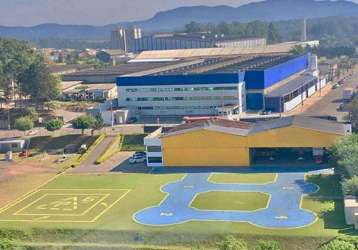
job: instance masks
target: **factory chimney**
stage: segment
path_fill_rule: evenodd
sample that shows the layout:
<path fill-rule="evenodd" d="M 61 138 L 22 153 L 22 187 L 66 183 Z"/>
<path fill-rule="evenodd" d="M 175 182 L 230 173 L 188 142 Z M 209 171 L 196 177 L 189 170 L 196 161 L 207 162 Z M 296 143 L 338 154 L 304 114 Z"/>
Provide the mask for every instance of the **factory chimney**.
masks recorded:
<path fill-rule="evenodd" d="M 301 37 L 302 42 L 308 41 L 307 40 L 307 23 L 306 19 L 303 19 L 302 34 L 302 39 Z"/>

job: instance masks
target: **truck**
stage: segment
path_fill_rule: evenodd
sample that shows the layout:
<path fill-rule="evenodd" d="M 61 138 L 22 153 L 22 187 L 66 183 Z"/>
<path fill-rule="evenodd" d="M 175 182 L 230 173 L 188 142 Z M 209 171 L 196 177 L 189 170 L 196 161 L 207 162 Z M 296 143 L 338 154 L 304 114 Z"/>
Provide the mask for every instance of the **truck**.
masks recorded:
<path fill-rule="evenodd" d="M 354 92 L 355 91 L 351 88 L 347 88 L 343 90 L 342 95 L 342 99 L 344 102 L 348 102 L 352 99 Z"/>

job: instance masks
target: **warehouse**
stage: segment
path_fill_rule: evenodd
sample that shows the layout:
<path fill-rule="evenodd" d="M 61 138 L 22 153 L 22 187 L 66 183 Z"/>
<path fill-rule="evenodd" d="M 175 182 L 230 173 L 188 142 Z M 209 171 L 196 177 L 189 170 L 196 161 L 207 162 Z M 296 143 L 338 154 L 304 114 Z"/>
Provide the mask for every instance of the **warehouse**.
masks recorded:
<path fill-rule="evenodd" d="M 292 116 L 253 123 L 216 119 L 203 120 L 186 124 L 183 124 L 173 128 L 161 128 L 144 139 L 147 151 L 147 165 L 153 167 L 178 167 L 182 166 L 191 167 L 203 167 L 212 166 L 216 167 L 239 166 L 249 166 L 260 160 L 277 162 L 281 159 L 288 161 L 295 159 L 319 157 L 323 157 L 325 150 L 341 137 L 351 133 L 351 126 L 332 121 L 309 117 L 297 116 Z M 288 152 L 293 158 L 291 159 L 287 158 Z"/>
<path fill-rule="evenodd" d="M 169 60 L 157 61 L 147 62 L 149 61 L 141 62 L 136 62 L 123 64 L 116 66 L 111 67 L 107 67 L 103 69 L 94 69 L 77 72 L 63 75 L 63 81 L 81 81 L 85 83 L 115 83 L 118 76 L 124 75 L 135 74 L 140 75 L 151 74 L 174 69 L 182 67 L 187 67 L 191 65 L 195 65 L 202 62 L 204 60 L 196 60 Z"/>

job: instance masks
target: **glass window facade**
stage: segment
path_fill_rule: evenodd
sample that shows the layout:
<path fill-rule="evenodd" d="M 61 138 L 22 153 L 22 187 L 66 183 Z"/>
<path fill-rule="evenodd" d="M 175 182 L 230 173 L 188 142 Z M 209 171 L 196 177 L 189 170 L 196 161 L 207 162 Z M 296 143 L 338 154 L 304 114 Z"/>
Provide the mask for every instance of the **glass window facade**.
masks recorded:
<path fill-rule="evenodd" d="M 224 87 L 186 87 L 166 88 L 126 88 L 126 92 L 132 93 L 135 92 L 174 92 L 201 91 L 229 91 L 238 90 L 238 87 L 236 86 L 226 86 Z"/>

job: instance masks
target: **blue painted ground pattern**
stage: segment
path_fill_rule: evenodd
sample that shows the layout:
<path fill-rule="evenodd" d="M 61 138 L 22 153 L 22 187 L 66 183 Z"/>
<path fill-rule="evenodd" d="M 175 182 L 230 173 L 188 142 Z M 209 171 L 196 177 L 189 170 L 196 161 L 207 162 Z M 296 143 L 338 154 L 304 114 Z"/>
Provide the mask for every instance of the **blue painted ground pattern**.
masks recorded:
<path fill-rule="evenodd" d="M 301 209 L 301 199 L 303 195 L 316 192 L 319 188 L 317 185 L 305 182 L 304 177 L 306 172 L 281 172 L 277 173 L 276 181 L 263 184 L 215 183 L 209 182 L 210 172 L 187 173 L 183 179 L 163 185 L 162 191 L 168 194 L 161 203 L 156 206 L 146 208 L 133 215 L 133 219 L 137 222 L 141 224 L 153 226 L 165 226 L 182 223 L 190 221 L 217 221 L 240 222 L 247 222 L 260 227 L 282 229 L 286 229 L 302 227 L 312 224 L 316 219 L 316 215 L 312 212 L 307 210 Z M 260 209 L 252 211 L 233 211 L 201 210 L 189 206 L 197 194 L 210 191 L 264 192 L 271 196 L 267 208 Z"/>

